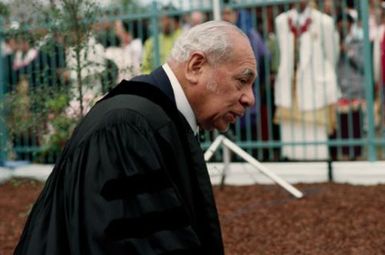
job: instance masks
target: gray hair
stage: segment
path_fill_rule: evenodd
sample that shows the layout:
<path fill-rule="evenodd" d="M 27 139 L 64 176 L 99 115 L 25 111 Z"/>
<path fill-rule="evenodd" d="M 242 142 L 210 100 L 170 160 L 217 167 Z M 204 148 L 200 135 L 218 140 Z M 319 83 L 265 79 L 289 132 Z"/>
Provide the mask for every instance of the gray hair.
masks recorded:
<path fill-rule="evenodd" d="M 215 63 L 222 60 L 223 57 L 230 54 L 233 48 L 229 36 L 229 31 L 236 31 L 242 36 L 247 37 L 241 30 L 229 22 L 219 21 L 210 21 L 193 27 L 178 38 L 174 45 L 170 54 L 170 59 L 180 63 L 187 61 L 191 54 L 195 51 L 201 51 L 205 53 L 210 62 Z"/>

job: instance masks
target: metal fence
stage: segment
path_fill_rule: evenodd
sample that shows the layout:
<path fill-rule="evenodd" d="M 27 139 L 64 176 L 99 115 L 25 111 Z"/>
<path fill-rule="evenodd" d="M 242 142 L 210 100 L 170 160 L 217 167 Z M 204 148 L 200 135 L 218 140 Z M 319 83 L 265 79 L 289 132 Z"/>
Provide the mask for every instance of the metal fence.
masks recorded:
<path fill-rule="evenodd" d="M 164 62 L 175 38 L 198 22 L 213 19 L 216 13 L 221 13 L 222 18 L 237 25 L 248 35 L 258 62 L 258 78 L 255 85 L 256 104 L 243 118 L 230 128 L 228 136 L 258 159 L 264 161 L 293 160 L 379 160 L 385 157 L 384 86 L 382 75 L 385 70 L 382 66 L 384 49 L 382 39 L 382 1 L 309 1 L 309 8 L 292 5 L 303 1 L 246 0 L 230 1 L 201 1 L 174 1 L 165 5 L 163 1 L 153 1 L 146 6 L 130 4 L 92 10 L 93 5 L 79 8 L 77 13 L 63 12 L 66 8 L 52 10 L 48 7 L 36 18 L 15 17 L 2 20 L 0 39 L 2 43 L 0 67 L 0 91 L 1 109 L 0 128 L 1 160 L 26 160 L 40 162 L 54 162 L 73 128 L 93 103 L 122 79 L 128 79 L 137 74 L 150 71 Z M 203 133 L 202 147 L 207 148 L 216 133 Z M 56 15 L 54 19 L 43 19 L 48 12 Z M 215 13 L 213 6 L 220 7 Z"/>

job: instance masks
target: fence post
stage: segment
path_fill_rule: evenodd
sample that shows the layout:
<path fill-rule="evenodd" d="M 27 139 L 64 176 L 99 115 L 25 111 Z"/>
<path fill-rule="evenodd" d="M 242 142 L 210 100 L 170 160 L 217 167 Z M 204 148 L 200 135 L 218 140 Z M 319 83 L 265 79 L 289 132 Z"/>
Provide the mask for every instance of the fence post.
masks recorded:
<path fill-rule="evenodd" d="M 7 135 L 5 121 L 5 112 L 4 110 L 6 106 L 4 100 L 5 88 L 4 83 L 5 85 L 4 68 L 3 54 L 1 46 L 2 42 L 3 44 L 4 38 L 3 19 L 4 18 L 0 17 L 0 166 L 4 166 L 4 163 L 6 159 L 6 155 Z"/>
<path fill-rule="evenodd" d="M 151 19 L 151 27 L 153 42 L 153 47 L 154 53 L 153 51 L 154 56 L 153 61 L 153 65 L 154 67 L 158 67 L 160 64 L 160 56 L 159 37 L 159 29 L 158 24 L 159 22 L 157 1 L 155 0 L 152 3 L 152 7 L 151 14 L 152 12 Z"/>
<path fill-rule="evenodd" d="M 361 18 L 364 34 L 364 80 L 365 90 L 367 118 L 367 128 L 368 158 L 369 161 L 375 161 L 377 158 L 376 152 L 375 137 L 374 112 L 373 87 L 373 78 L 372 69 L 373 65 L 371 48 L 369 38 L 369 19 L 368 15 L 369 11 L 368 5 L 368 1 L 360 1 L 360 6 Z"/>
<path fill-rule="evenodd" d="M 213 19 L 216 20 L 221 20 L 221 0 L 212 0 L 213 10 Z"/>

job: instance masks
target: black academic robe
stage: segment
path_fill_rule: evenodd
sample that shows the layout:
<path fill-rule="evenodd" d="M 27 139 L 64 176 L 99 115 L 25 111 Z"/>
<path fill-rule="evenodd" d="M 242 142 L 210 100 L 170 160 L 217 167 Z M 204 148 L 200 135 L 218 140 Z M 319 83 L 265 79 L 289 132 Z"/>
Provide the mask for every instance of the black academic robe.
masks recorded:
<path fill-rule="evenodd" d="M 64 150 L 30 214 L 18 245 L 14 254 L 52 255 L 57 254 L 146 254 L 206 254 L 211 255 L 224 254 L 219 221 L 207 170 L 200 146 L 186 120 L 177 110 L 170 82 L 161 67 L 148 76 L 137 77 L 132 81 L 124 81 L 115 88 L 90 111 L 75 130 Z"/>

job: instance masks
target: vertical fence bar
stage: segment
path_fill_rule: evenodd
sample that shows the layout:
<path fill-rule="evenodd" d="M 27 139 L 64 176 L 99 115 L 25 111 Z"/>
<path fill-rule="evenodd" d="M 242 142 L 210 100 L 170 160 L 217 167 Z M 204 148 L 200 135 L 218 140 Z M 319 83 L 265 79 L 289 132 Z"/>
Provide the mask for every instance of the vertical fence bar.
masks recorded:
<path fill-rule="evenodd" d="M 365 80 L 364 78 L 366 88 L 365 93 L 367 105 L 367 119 L 368 127 L 367 125 L 368 157 L 368 161 L 375 161 L 377 157 L 376 154 L 375 137 L 374 116 L 373 85 L 372 69 L 371 52 L 371 48 L 369 38 L 369 19 L 368 15 L 369 11 L 368 5 L 368 1 L 360 1 L 360 9 L 364 34 L 364 70 Z"/>
<path fill-rule="evenodd" d="M 272 124 L 273 126 L 272 107 L 272 103 L 271 92 L 272 94 L 271 87 L 271 76 L 272 72 L 271 71 L 273 54 L 270 47 L 269 49 L 271 30 L 273 28 L 268 28 L 268 22 L 271 24 L 268 19 L 267 8 L 274 8 L 272 7 L 263 6 L 261 11 L 263 27 L 263 38 L 266 38 L 266 46 L 269 50 L 269 56 L 264 56 L 264 64 L 265 84 L 261 84 L 266 89 L 262 90 L 261 96 L 266 98 L 265 102 L 264 111 L 266 111 L 266 119 L 268 123 L 264 126 L 267 127 L 268 139 L 270 141 L 274 141 L 273 135 L 273 131 Z M 274 148 L 268 145 L 268 154 L 266 159 L 271 160 L 273 159 L 274 152 Z"/>
<path fill-rule="evenodd" d="M 212 4 L 213 6 L 213 16 L 214 20 L 221 20 L 221 0 L 213 0 Z"/>
<path fill-rule="evenodd" d="M 0 166 L 3 166 L 6 159 L 6 148 L 7 140 L 5 122 L 5 113 L 4 109 L 5 105 L 4 100 L 5 87 L 4 86 L 5 82 L 4 69 L 2 53 L 3 54 L 1 47 L 0 48 Z M 3 32 L 4 32 L 3 27 L 3 20 L 0 16 L 0 45 L 1 45 L 4 39 Z"/>
<path fill-rule="evenodd" d="M 151 14 L 152 12 L 151 19 L 151 28 L 153 40 L 153 51 L 154 49 L 153 55 L 154 53 L 153 63 L 152 63 L 154 67 L 158 67 L 160 64 L 160 51 L 159 38 L 159 34 L 158 19 L 159 21 L 158 14 L 158 8 L 157 1 L 155 0 L 152 3 L 152 7 Z"/>

